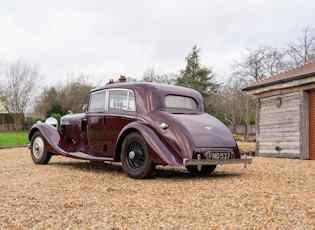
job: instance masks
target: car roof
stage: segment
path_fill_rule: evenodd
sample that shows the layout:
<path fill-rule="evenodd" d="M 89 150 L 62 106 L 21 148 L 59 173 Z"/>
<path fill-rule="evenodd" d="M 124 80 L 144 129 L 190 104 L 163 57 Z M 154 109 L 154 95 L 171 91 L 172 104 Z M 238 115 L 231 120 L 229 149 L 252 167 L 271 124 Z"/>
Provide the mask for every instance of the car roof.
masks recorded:
<path fill-rule="evenodd" d="M 151 111 L 155 109 L 161 108 L 163 104 L 162 99 L 167 95 L 181 95 L 194 98 L 199 105 L 199 109 L 203 112 L 203 100 L 201 94 L 197 91 L 193 89 L 188 88 L 174 85 L 155 83 L 147 82 L 125 82 L 121 83 L 114 83 L 108 84 L 104 86 L 93 89 L 90 91 L 93 92 L 98 91 L 106 89 L 113 89 L 117 88 L 122 89 L 129 89 L 133 90 L 136 95 L 140 97 L 143 102 L 142 105 L 146 105 L 143 109 L 147 111 Z"/>
<path fill-rule="evenodd" d="M 179 94 L 187 94 L 192 96 L 200 94 L 196 90 L 180 86 L 173 85 L 167 84 L 156 83 L 148 82 L 125 82 L 123 83 L 114 83 L 108 84 L 104 86 L 96 88 L 91 90 L 91 92 L 98 91 L 103 89 L 120 88 L 136 89 L 139 88 L 150 90 L 153 90 L 164 91 L 168 93 Z"/>

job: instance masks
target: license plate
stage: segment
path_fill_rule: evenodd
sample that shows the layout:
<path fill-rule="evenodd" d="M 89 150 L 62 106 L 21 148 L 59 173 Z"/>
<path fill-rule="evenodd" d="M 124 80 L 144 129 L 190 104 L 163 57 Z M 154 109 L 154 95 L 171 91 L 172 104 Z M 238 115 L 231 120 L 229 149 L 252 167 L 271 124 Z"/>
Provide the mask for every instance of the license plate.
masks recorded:
<path fill-rule="evenodd" d="M 218 160 L 231 159 L 232 154 L 229 152 L 207 152 L 205 155 L 208 160 L 214 159 Z"/>

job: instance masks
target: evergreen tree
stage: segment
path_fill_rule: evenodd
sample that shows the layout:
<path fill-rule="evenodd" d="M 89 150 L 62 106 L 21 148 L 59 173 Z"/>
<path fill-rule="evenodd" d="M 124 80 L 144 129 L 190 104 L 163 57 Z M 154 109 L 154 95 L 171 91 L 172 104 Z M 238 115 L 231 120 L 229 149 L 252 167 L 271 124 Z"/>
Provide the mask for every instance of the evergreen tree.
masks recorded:
<path fill-rule="evenodd" d="M 177 79 L 176 84 L 182 86 L 195 89 L 196 90 L 200 92 L 204 98 L 208 97 L 210 92 L 215 92 L 219 85 L 214 80 L 214 75 L 212 71 L 212 69 L 205 67 L 201 67 L 200 63 L 200 59 L 199 54 L 200 50 L 196 45 L 192 48 L 192 52 L 186 57 L 187 64 L 185 69 L 180 71 L 180 75 Z"/>
<path fill-rule="evenodd" d="M 61 116 L 66 114 L 67 112 L 61 105 L 58 101 L 54 100 L 50 105 L 50 106 L 46 112 L 46 118 L 47 118 L 53 115 L 54 114 L 60 114 Z"/>
<path fill-rule="evenodd" d="M 176 83 L 177 85 L 186 87 L 194 89 L 201 93 L 204 99 L 206 111 L 209 113 L 213 113 L 214 108 L 211 106 L 212 102 L 212 95 L 214 95 L 219 87 L 219 85 L 214 79 L 214 74 L 211 68 L 201 67 L 200 63 L 200 59 L 199 55 L 200 49 L 195 45 L 192 49 L 191 53 L 186 57 L 187 64 L 185 69 L 180 71 L 180 76 L 177 78 Z"/>

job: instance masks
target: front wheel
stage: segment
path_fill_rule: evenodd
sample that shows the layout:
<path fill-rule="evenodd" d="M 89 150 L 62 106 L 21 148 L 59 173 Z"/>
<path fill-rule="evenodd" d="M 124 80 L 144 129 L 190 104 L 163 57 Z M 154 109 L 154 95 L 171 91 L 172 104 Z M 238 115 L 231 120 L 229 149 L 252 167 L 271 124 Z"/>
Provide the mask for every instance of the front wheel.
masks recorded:
<path fill-rule="evenodd" d="M 38 130 L 37 132 L 35 132 L 31 139 L 31 155 L 32 159 L 35 164 L 47 164 L 49 161 L 52 155 L 51 153 L 47 151 L 47 149 L 45 145 L 44 137 L 42 135 Z"/>
<path fill-rule="evenodd" d="M 207 173 L 211 173 L 215 170 L 216 166 L 217 165 L 204 165 L 202 166 L 200 172 L 197 167 L 198 166 L 192 165 L 187 165 L 186 168 L 189 172 L 194 173 L 201 173 L 205 174 Z"/>
<path fill-rule="evenodd" d="M 156 165 L 152 162 L 150 156 L 148 152 L 146 143 L 142 135 L 137 132 L 133 132 L 128 135 L 125 139 L 123 143 L 121 154 L 121 158 L 122 166 L 124 171 L 129 177 L 139 179 L 143 179 L 151 177 Z"/>

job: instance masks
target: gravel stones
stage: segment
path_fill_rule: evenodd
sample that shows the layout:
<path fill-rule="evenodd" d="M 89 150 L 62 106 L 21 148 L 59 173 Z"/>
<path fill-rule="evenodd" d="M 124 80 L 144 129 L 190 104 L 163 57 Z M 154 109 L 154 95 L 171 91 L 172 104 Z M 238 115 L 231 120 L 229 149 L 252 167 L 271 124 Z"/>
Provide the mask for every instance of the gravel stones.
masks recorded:
<path fill-rule="evenodd" d="M 146 180 L 137 180 L 127 177 L 124 173 L 120 164 L 92 164 L 86 161 L 81 161 L 54 155 L 48 165 L 36 165 L 32 162 L 28 148 L 0 149 L 1 172 L 0 177 L 0 229 L 211 229 L 315 229 L 315 161 L 307 161 L 288 159 L 253 157 L 253 163 L 244 169 L 243 165 L 218 165 L 213 174 L 201 176 L 189 174 L 183 167 L 158 166 L 153 178 Z"/>

